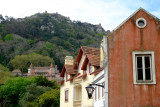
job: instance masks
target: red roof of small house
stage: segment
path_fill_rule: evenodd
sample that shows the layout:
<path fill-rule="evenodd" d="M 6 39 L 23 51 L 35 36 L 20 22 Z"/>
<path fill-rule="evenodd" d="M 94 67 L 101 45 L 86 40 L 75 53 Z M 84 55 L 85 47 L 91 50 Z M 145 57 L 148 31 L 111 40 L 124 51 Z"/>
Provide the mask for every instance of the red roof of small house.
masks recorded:
<path fill-rule="evenodd" d="M 100 50 L 97 48 L 88 47 L 84 46 L 81 46 L 78 54 L 77 57 L 74 67 L 74 69 L 77 69 L 79 63 L 81 59 L 83 52 L 85 54 L 91 64 L 91 65 L 95 66 L 99 66 L 100 60 Z M 86 58 L 85 61 L 87 61 Z"/>
<path fill-rule="evenodd" d="M 71 75 L 75 75 L 76 74 L 76 70 L 73 69 L 73 65 L 68 65 L 64 64 L 64 65 L 61 72 L 60 77 L 64 77 L 65 72 L 66 72 Z"/>
<path fill-rule="evenodd" d="M 86 53 L 86 57 L 85 58 L 81 69 L 83 70 L 87 70 L 86 69 L 88 62 L 93 66 L 99 67 L 100 65 L 100 50 L 96 48 L 95 49 L 93 48 L 88 48 L 84 47 L 86 48 L 82 47 L 84 48 L 84 52 Z M 92 52 L 87 51 L 89 50 Z"/>
<path fill-rule="evenodd" d="M 22 72 L 18 69 L 16 69 L 11 72 L 15 73 L 20 73 Z"/>

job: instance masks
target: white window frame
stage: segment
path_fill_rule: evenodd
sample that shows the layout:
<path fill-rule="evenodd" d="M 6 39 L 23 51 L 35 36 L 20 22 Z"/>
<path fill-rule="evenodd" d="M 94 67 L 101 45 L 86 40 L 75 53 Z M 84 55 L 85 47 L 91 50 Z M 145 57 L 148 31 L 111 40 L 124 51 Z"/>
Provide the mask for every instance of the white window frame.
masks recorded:
<path fill-rule="evenodd" d="M 143 51 L 145 52 L 134 51 L 133 53 L 132 51 L 133 63 L 133 83 L 136 84 L 156 84 L 156 80 L 155 67 L 155 62 L 154 51 Z M 151 79 L 153 79 L 151 81 L 145 80 L 147 81 L 142 80 L 144 81 L 137 81 L 137 77 L 136 62 L 136 56 L 139 55 L 143 56 L 144 54 L 144 56 L 147 55 L 151 55 L 151 77 L 152 75 Z"/>
<path fill-rule="evenodd" d="M 92 73 L 93 66 L 90 64 L 89 65 L 89 73 Z"/>
<path fill-rule="evenodd" d="M 65 92 L 65 102 L 69 102 L 69 89 L 66 89 Z M 67 91 L 67 95 L 66 94 Z M 67 96 L 67 100 L 66 99 Z"/>

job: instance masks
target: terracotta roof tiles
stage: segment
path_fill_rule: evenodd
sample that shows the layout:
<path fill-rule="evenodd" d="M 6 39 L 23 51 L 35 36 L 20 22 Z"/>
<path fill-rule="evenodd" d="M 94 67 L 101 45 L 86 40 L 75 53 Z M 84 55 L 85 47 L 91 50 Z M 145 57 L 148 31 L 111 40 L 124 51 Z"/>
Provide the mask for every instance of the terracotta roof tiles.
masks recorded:
<path fill-rule="evenodd" d="M 85 47 L 83 46 L 81 47 L 83 51 L 86 55 L 89 61 L 90 64 L 91 62 L 91 65 L 96 66 L 100 66 L 100 50 L 97 48 Z"/>
<path fill-rule="evenodd" d="M 22 72 L 18 69 L 16 69 L 11 72 L 15 73 L 20 73 Z"/>
<path fill-rule="evenodd" d="M 67 64 L 64 65 L 67 73 L 72 74 L 76 74 L 76 70 L 73 69 L 74 65 L 65 65 Z"/>

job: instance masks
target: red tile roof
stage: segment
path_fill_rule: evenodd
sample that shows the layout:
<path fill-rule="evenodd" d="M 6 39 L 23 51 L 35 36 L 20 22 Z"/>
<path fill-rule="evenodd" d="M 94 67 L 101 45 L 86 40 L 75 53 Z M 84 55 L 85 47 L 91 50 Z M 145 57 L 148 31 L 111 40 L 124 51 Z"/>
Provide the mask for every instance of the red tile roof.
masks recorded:
<path fill-rule="evenodd" d="M 100 65 L 100 50 L 96 48 L 85 47 L 81 47 L 86 56 L 85 58 L 81 69 L 83 70 L 87 70 L 86 69 L 88 62 L 93 66 L 99 67 Z"/>
<path fill-rule="evenodd" d="M 22 72 L 18 69 L 16 69 L 11 72 L 15 73 L 20 73 Z"/>
<path fill-rule="evenodd" d="M 60 77 L 64 77 L 65 72 L 66 72 L 71 75 L 75 75 L 76 74 L 76 70 L 73 69 L 73 65 L 67 65 L 65 63 L 61 72 Z"/>
<path fill-rule="evenodd" d="M 83 52 L 86 56 L 90 56 L 88 57 L 89 59 L 90 60 L 92 61 L 88 61 L 93 65 L 96 66 L 99 66 L 99 62 L 100 58 L 99 59 L 100 54 L 100 50 L 97 48 L 88 47 L 84 46 L 81 46 L 78 54 L 75 62 L 74 69 L 77 69 L 78 67 L 78 65 L 81 59 Z M 94 58 L 92 57 L 97 57 L 93 59 L 96 61 L 93 61 L 89 58 Z"/>
<path fill-rule="evenodd" d="M 82 51 L 86 54 L 99 55 L 100 55 L 100 50 L 97 48 L 88 47 L 84 46 L 81 46 Z"/>
<path fill-rule="evenodd" d="M 90 64 L 93 66 L 100 66 L 100 50 L 98 48 L 84 47 L 85 46 L 81 47 L 83 52 L 85 53 L 88 59 Z"/>

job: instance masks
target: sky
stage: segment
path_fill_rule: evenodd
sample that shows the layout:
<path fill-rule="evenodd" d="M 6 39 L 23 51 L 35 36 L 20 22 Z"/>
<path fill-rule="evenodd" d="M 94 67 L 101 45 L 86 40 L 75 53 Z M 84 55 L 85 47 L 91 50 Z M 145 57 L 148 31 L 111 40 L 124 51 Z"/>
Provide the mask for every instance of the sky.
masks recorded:
<path fill-rule="evenodd" d="M 143 8 L 157 17 L 160 18 L 160 8 L 159 3 L 160 5 L 160 0 L 1 0 L 0 3 L 0 13 L 4 16 L 11 16 L 15 18 L 24 18 L 24 17 L 32 15 L 39 12 L 42 13 L 46 11 L 49 13 L 54 13 L 58 12 L 58 13 L 67 17 L 70 17 L 71 20 L 78 20 L 82 22 L 87 22 L 93 24 L 101 24 L 104 29 L 107 30 L 112 30 L 114 29 L 126 19 L 139 8 L 141 7 Z"/>

